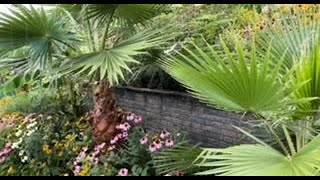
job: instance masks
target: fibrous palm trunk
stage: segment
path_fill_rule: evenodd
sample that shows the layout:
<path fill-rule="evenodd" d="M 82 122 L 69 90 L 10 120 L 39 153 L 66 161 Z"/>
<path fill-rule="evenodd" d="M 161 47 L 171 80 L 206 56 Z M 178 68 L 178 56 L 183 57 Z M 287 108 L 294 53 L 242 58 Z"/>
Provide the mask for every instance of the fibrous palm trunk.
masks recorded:
<path fill-rule="evenodd" d="M 120 123 L 125 116 L 125 112 L 120 108 L 116 107 L 115 103 L 116 101 L 115 95 L 112 88 L 106 80 L 101 80 L 94 88 L 94 108 L 92 114 L 92 119 L 91 123 L 93 130 L 93 138 L 94 144 L 99 144 L 104 142 L 109 143 L 112 138 L 118 133 L 115 128 L 118 123 Z"/>

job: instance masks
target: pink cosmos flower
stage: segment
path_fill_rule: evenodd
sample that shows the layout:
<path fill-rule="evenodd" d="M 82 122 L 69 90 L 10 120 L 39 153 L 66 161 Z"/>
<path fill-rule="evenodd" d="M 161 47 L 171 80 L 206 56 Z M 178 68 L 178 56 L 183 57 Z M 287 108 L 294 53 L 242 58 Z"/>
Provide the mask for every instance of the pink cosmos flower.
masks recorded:
<path fill-rule="evenodd" d="M 128 176 L 128 169 L 124 168 L 123 168 L 119 170 L 118 175 L 121 176 Z"/>
<path fill-rule="evenodd" d="M 140 144 L 143 145 L 148 143 L 148 138 L 146 136 L 140 139 Z"/>
<path fill-rule="evenodd" d="M 141 116 L 137 116 L 134 118 L 134 122 L 137 124 L 142 122 L 142 117 Z"/>
<path fill-rule="evenodd" d="M 174 145 L 174 141 L 170 139 L 167 139 L 165 142 L 165 146 L 170 147 L 172 147 Z"/>
<path fill-rule="evenodd" d="M 163 130 L 160 135 L 161 139 L 164 139 L 169 137 L 171 133 L 165 130 Z"/>
<path fill-rule="evenodd" d="M 155 144 L 151 144 L 149 147 L 150 152 L 153 153 L 157 151 L 157 148 Z"/>

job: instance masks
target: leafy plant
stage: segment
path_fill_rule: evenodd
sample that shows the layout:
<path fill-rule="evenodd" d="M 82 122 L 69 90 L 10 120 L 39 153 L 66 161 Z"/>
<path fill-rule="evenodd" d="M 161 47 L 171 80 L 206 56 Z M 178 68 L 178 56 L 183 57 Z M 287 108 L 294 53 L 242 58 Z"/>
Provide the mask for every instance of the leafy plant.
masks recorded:
<path fill-rule="evenodd" d="M 202 160 L 197 165 L 201 167 L 209 167 L 212 169 L 195 174 L 199 175 L 208 175 L 212 174 L 219 175 L 225 175 L 238 176 L 242 175 L 263 176 L 304 176 L 317 175 L 319 172 L 319 163 L 320 159 L 316 157 L 320 150 L 320 135 L 318 135 L 311 140 L 306 142 L 302 147 L 294 146 L 294 141 L 290 136 L 288 131 L 283 125 L 283 130 L 286 136 L 287 143 L 290 151 L 285 150 L 284 154 L 248 133 L 240 129 L 239 130 L 246 134 L 257 142 L 259 144 L 245 144 L 231 147 L 224 149 L 218 149 L 210 148 L 204 149 L 202 153 L 199 156 L 197 160 Z"/>
<path fill-rule="evenodd" d="M 222 40 L 223 50 L 221 54 L 208 44 L 207 45 L 209 52 L 205 52 L 196 45 L 192 44 L 196 50 L 194 52 L 184 46 L 184 50 L 190 55 L 188 56 L 178 52 L 178 57 L 170 56 L 170 58 L 162 63 L 168 73 L 190 90 L 193 95 L 205 102 L 226 109 L 235 111 L 250 112 L 277 111 L 289 104 L 286 100 L 286 95 L 292 93 L 286 89 L 287 85 L 281 83 L 279 70 L 282 64 L 283 58 L 279 60 L 275 68 L 270 69 L 270 53 L 271 45 L 266 55 L 263 63 L 259 64 L 260 61 L 253 45 L 251 54 L 247 53 L 240 44 L 237 44 L 235 55 L 230 51 Z M 283 79 L 284 83 L 287 80 Z"/>

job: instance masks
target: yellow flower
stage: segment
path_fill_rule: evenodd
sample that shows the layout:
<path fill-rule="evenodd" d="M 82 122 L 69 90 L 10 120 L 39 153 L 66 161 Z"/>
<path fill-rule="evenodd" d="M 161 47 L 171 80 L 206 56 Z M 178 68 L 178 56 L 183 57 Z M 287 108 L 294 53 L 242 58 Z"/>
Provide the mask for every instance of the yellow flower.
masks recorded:
<path fill-rule="evenodd" d="M 70 146 L 70 142 L 68 142 L 64 144 L 64 147 L 68 148 Z"/>
<path fill-rule="evenodd" d="M 70 134 L 69 134 L 64 138 L 68 140 L 69 140 L 73 138 L 74 137 Z"/>
<path fill-rule="evenodd" d="M 13 167 L 11 165 L 7 172 L 7 174 L 12 174 L 14 171 Z"/>
<path fill-rule="evenodd" d="M 56 142 L 54 146 L 56 149 L 61 149 L 63 146 L 63 144 L 59 142 Z"/>
<path fill-rule="evenodd" d="M 52 155 L 52 150 L 50 149 L 49 149 L 45 152 L 50 155 L 51 153 Z"/>
<path fill-rule="evenodd" d="M 68 126 L 66 127 L 70 126 L 70 121 L 67 121 L 65 124 L 65 126 Z"/>
<path fill-rule="evenodd" d="M 49 144 L 48 146 L 47 144 L 43 146 L 43 151 L 47 151 L 49 148 Z"/>
<path fill-rule="evenodd" d="M 76 146 L 71 149 L 75 152 L 78 152 L 79 151 L 79 147 L 77 146 Z"/>
<path fill-rule="evenodd" d="M 81 171 L 80 170 L 79 176 L 85 176 L 89 173 L 89 169 L 90 170 L 88 166 L 84 166 Z"/>
<path fill-rule="evenodd" d="M 58 154 L 58 157 L 62 157 L 64 154 L 62 151 Z"/>

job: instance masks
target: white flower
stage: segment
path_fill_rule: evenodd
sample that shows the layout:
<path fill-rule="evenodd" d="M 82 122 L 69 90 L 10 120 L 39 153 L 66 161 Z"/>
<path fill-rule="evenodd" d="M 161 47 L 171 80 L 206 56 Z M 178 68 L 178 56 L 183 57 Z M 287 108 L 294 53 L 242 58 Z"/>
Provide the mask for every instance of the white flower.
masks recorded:
<path fill-rule="evenodd" d="M 32 130 L 28 132 L 27 135 L 27 136 L 31 136 L 32 134 L 35 130 Z"/>
<path fill-rule="evenodd" d="M 50 120 L 54 118 L 52 116 L 48 116 L 47 119 Z"/>
<path fill-rule="evenodd" d="M 21 160 L 23 163 L 27 161 L 28 159 L 27 155 L 26 157 L 25 155 Z"/>
<path fill-rule="evenodd" d="M 38 123 L 36 122 L 34 122 L 32 123 L 28 125 L 27 124 L 27 129 L 31 129 L 33 127 Z"/>
<path fill-rule="evenodd" d="M 24 152 L 24 150 L 22 150 L 19 152 L 19 156 L 23 156 Z"/>
<path fill-rule="evenodd" d="M 22 130 L 19 130 L 15 133 L 16 137 L 20 137 L 22 133 Z"/>
<path fill-rule="evenodd" d="M 12 149 L 15 149 L 19 147 L 19 143 L 13 143 L 12 145 Z"/>
<path fill-rule="evenodd" d="M 36 118 L 33 118 L 29 121 L 32 123 L 36 121 Z"/>

